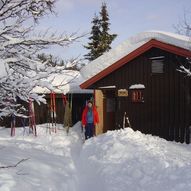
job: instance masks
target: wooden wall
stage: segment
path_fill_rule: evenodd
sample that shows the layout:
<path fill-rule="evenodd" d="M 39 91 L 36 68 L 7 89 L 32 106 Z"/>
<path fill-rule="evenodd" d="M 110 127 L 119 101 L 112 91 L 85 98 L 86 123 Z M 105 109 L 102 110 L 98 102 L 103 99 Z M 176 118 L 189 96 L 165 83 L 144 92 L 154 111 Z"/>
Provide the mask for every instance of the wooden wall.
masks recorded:
<path fill-rule="evenodd" d="M 189 126 L 191 126 L 191 80 L 178 71 L 177 70 L 181 64 L 187 64 L 186 58 L 181 57 L 153 47 L 152 49 L 133 60 L 92 85 L 91 88 L 95 89 L 99 89 L 99 87 L 116 85 L 115 94 L 118 89 L 126 89 L 130 92 L 129 87 L 134 84 L 145 84 L 144 97 L 144 103 L 134 103 L 131 101 L 130 96 L 126 97 L 116 97 L 116 111 L 115 122 L 116 120 L 115 128 L 122 127 L 122 124 L 124 112 L 127 112 L 133 129 L 142 131 L 143 133 L 147 133 L 159 136 L 168 140 L 174 140 L 180 142 L 185 142 L 189 143 L 190 139 L 190 133 Z M 164 73 L 160 74 L 152 74 L 151 69 L 151 57 L 155 57 L 157 56 L 164 56 Z"/>
<path fill-rule="evenodd" d="M 91 94 L 73 94 L 72 97 L 72 123 L 74 124 L 79 121 L 81 120 L 82 113 L 84 106 L 85 108 L 86 101 L 90 99 L 93 95 Z M 34 105 L 35 111 L 35 116 L 36 124 L 40 124 L 47 123 L 50 118 L 48 105 L 41 103 L 39 106 L 36 102 Z M 64 116 L 64 111 L 65 109 L 63 104 L 63 100 L 61 94 L 56 94 L 56 107 L 57 119 L 56 117 L 57 123 L 63 124 Z M 10 117 L 6 117 L 8 118 L 1 119 L 0 122 L 0 126 L 10 127 Z M 23 121 L 22 118 L 16 118 L 16 125 L 17 127 L 21 127 L 23 126 L 22 121 Z M 46 99 L 48 104 L 50 104 L 50 95 L 46 95 Z M 72 94 L 68 95 L 67 96 L 67 97 L 70 103 L 71 95 Z M 28 107 L 28 103 L 21 103 L 24 104 L 26 108 Z M 27 127 L 28 123 L 28 120 L 26 120 L 25 124 Z"/>
<path fill-rule="evenodd" d="M 73 94 L 72 97 L 72 123 L 74 124 L 82 119 L 81 118 L 81 117 L 84 106 L 85 108 L 86 101 L 92 97 L 92 94 Z M 48 112 L 49 112 L 48 105 L 44 104 L 38 105 L 36 102 L 35 104 L 35 113 L 36 123 L 38 124 L 47 123 L 50 118 Z M 56 121 L 57 119 L 57 123 L 63 124 L 65 107 L 64 108 L 63 101 L 61 94 L 56 94 L 56 112 L 57 116 Z M 50 105 L 50 95 L 47 95 L 46 98 L 48 104 Z M 70 98 L 71 100 L 71 94 L 69 95 L 67 95 L 67 99 L 71 104 Z"/>

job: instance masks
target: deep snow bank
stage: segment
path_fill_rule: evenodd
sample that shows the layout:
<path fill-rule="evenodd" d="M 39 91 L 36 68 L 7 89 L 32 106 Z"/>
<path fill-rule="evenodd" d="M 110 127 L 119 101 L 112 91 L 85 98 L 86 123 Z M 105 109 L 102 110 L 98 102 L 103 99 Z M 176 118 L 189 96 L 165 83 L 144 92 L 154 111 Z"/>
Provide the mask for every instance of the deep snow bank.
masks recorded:
<path fill-rule="evenodd" d="M 8 129 L 0 128 L 0 166 L 4 166 L 11 165 L 15 164 L 22 159 L 28 158 L 30 159 L 22 163 L 15 168 L 0 169 L 0 191 L 75 191 L 77 190 L 76 186 L 78 181 L 74 160 L 79 154 L 82 144 L 79 135 L 79 129 L 80 125 L 76 124 L 71 130 L 68 137 L 61 124 L 57 134 L 53 133 L 50 135 L 47 131 L 47 124 L 37 126 L 38 137 L 34 137 L 33 135 L 28 136 L 28 135 L 23 136 L 23 128 L 16 129 L 16 136 L 12 138 Z"/>
<path fill-rule="evenodd" d="M 87 180 L 88 184 L 93 186 L 91 190 L 118 191 L 180 191 L 191 190 L 191 149 L 190 145 L 179 144 L 174 142 L 168 142 L 160 138 L 142 134 L 139 132 L 135 132 L 131 129 L 127 128 L 127 129 L 115 131 L 111 131 L 105 134 L 89 140 L 85 143 L 81 155 L 81 164 L 85 174 L 87 174 L 89 178 Z M 84 189 L 88 191 L 90 189 Z"/>

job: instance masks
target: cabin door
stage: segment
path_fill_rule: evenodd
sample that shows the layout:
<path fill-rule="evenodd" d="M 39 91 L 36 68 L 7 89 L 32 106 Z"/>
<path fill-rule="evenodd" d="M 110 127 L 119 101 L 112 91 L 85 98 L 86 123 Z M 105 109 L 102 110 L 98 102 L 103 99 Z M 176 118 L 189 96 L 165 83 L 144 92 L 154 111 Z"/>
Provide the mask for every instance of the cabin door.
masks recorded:
<path fill-rule="evenodd" d="M 108 90 L 104 92 L 104 96 L 103 103 L 104 104 L 103 111 L 104 122 L 103 127 L 103 131 L 105 132 L 109 130 L 114 130 L 115 128 L 115 110 L 116 106 L 115 108 L 116 103 L 115 92 L 114 90 Z"/>

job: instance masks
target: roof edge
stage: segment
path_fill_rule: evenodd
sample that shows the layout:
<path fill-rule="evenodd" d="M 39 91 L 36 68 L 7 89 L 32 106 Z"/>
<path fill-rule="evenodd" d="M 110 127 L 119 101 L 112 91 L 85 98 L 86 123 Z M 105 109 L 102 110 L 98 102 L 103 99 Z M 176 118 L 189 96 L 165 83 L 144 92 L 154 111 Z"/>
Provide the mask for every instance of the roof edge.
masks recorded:
<path fill-rule="evenodd" d="M 89 88 L 88 87 L 97 81 L 108 75 L 110 73 L 121 67 L 128 62 L 129 62 L 138 56 L 145 52 L 154 47 L 159 48 L 166 51 L 182 56 L 187 57 L 191 57 L 191 51 L 174 45 L 170 44 L 153 39 L 150 40 L 132 52 L 122 58 L 114 63 L 97 74 L 84 82 L 79 86 L 83 89 Z"/>

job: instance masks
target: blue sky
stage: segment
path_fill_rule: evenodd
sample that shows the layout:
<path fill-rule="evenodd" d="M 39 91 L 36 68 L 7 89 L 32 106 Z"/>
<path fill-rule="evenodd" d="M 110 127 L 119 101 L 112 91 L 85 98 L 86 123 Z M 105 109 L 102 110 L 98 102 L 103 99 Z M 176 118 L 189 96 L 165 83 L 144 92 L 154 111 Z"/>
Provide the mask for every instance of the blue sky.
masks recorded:
<path fill-rule="evenodd" d="M 111 46 L 114 47 L 125 40 L 129 37 L 136 34 L 140 32 L 151 30 L 160 30 L 172 32 L 175 32 L 173 25 L 175 25 L 183 18 L 184 10 L 188 11 L 191 10 L 191 0 L 104 0 L 107 4 L 109 14 L 110 18 L 111 27 L 111 33 L 116 33 L 118 36 Z M 57 0 L 54 11 L 58 14 L 54 15 L 50 15 L 42 19 L 38 28 L 42 30 L 49 28 L 54 32 L 61 33 L 65 32 L 69 34 L 74 32 L 78 32 L 79 34 L 86 33 L 90 32 L 91 28 L 91 22 L 93 17 L 95 13 L 99 13 L 101 5 L 103 1 L 101 0 Z M 76 43 L 69 47 L 65 48 L 57 48 L 55 47 L 50 50 L 54 54 L 62 58 L 68 58 L 73 57 L 82 56 L 87 53 L 87 50 L 82 46 L 88 43 L 88 36 L 82 38 Z"/>

